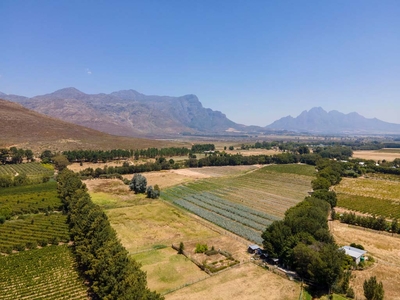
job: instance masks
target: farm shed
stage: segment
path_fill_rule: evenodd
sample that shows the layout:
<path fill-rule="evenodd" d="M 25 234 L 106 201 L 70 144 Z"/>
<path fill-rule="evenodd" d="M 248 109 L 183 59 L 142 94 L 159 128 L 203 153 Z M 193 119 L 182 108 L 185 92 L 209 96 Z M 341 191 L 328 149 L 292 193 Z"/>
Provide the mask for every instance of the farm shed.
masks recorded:
<path fill-rule="evenodd" d="M 344 246 L 339 249 L 343 249 L 345 252 L 345 254 L 351 256 L 354 261 L 357 263 L 355 264 L 359 264 L 361 260 L 364 260 L 364 256 L 367 251 L 359 249 L 354 247 L 348 246 Z"/>
<path fill-rule="evenodd" d="M 255 245 L 249 245 L 248 250 L 248 252 L 253 254 L 255 253 L 259 254 L 257 253 L 261 253 L 261 248 L 257 245 L 253 244 Z"/>

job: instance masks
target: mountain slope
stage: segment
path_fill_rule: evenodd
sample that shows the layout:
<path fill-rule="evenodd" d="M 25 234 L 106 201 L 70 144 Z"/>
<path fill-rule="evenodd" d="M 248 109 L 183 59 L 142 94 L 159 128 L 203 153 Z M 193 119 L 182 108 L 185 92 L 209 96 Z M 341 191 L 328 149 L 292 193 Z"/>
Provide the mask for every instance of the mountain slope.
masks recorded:
<path fill-rule="evenodd" d="M 152 137 L 175 136 L 184 132 L 195 133 L 205 132 L 210 133 L 224 132 L 230 128 L 239 129 L 246 127 L 228 120 L 225 115 L 220 112 L 204 108 L 201 103 L 195 95 L 187 95 L 179 97 L 157 96 L 148 96 L 133 90 L 126 90 L 114 92 L 110 94 L 86 94 L 74 88 L 66 88 L 50 94 L 36 96 L 30 99 L 24 97 L 18 98 L 14 95 L 7 95 L 3 94 L 3 98 L 18 102 L 28 108 L 44 114 L 94 129 L 112 134 L 123 136 L 143 136 Z"/>
<path fill-rule="evenodd" d="M 290 116 L 284 117 L 265 127 L 268 129 L 316 133 L 332 133 L 373 134 L 379 134 L 400 133 L 400 124 L 395 124 L 382 121 L 375 118 L 371 119 L 362 116 L 355 112 L 344 114 L 335 110 L 327 112 L 320 107 L 315 107 L 308 111 L 303 111 L 300 115 L 295 118 Z"/>
<path fill-rule="evenodd" d="M 110 149 L 121 148 L 130 149 L 167 146 L 169 143 L 144 139 L 127 138 L 114 136 L 101 132 L 63 121 L 29 110 L 18 104 L 0 99 L 0 127 L 2 130 L 0 137 L 0 147 L 8 147 L 12 145 L 18 145 L 39 151 L 46 149 L 55 150 L 80 149 Z"/>

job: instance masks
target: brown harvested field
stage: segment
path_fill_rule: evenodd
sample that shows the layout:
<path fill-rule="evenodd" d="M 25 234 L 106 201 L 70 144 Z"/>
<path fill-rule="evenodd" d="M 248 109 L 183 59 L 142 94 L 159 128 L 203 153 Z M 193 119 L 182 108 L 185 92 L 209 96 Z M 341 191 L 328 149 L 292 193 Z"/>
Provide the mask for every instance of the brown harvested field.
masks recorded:
<path fill-rule="evenodd" d="M 185 300 L 189 299 L 193 300 L 208 299 L 213 300 L 222 299 L 255 300 L 264 299 L 273 300 L 298 299 L 300 292 L 300 285 L 279 276 L 263 269 L 251 263 L 246 263 L 213 276 L 208 279 L 183 288 L 172 293 L 165 295 L 166 300 Z"/>
<path fill-rule="evenodd" d="M 376 276 L 378 281 L 382 281 L 385 292 L 385 299 L 389 299 L 393 300 L 400 299 L 400 235 L 393 236 L 375 231 L 370 230 L 366 230 L 360 227 L 349 226 L 338 221 L 329 222 L 331 231 L 336 241 L 340 245 L 348 245 L 351 243 L 361 244 L 368 251 L 367 255 L 371 254 L 375 260 L 375 264 L 371 267 L 361 271 L 354 271 L 355 278 L 352 279 L 350 285 L 354 288 L 356 295 L 356 299 L 363 299 L 363 282 L 372 276 Z"/>
<path fill-rule="evenodd" d="M 244 156 L 259 155 L 273 155 L 282 153 L 281 151 L 277 150 L 257 149 L 241 150 L 237 149 L 239 150 L 225 150 L 226 153 L 231 154 L 240 154 Z"/>
<path fill-rule="evenodd" d="M 158 184 L 161 189 L 195 180 L 213 177 L 220 177 L 229 175 L 232 176 L 237 175 L 254 170 L 258 169 L 260 166 L 225 166 L 221 167 L 209 167 L 186 169 L 171 170 L 167 170 L 156 172 L 151 172 L 143 173 L 147 180 L 148 185 L 153 185 Z M 128 175 L 123 175 L 123 177 L 131 180 L 134 174 L 126 174 Z"/>
<path fill-rule="evenodd" d="M 353 154 L 353 158 L 369 159 L 377 161 L 380 160 L 392 161 L 397 158 L 400 158 L 400 149 L 388 148 L 384 149 L 378 150 L 368 150 L 354 151 Z"/>

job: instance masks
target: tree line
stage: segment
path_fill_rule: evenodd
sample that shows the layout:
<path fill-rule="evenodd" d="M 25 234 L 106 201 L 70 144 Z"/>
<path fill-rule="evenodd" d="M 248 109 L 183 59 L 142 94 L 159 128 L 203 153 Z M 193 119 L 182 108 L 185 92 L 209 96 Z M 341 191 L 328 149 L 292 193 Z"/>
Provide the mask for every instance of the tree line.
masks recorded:
<path fill-rule="evenodd" d="M 73 250 L 80 270 L 88 280 L 94 299 L 136 299 L 150 299 L 152 300 L 163 299 L 163 297 L 147 288 L 147 284 L 146 273 L 140 269 L 140 264 L 133 260 L 129 259 L 128 253 L 118 240 L 115 230 L 111 226 L 107 217 L 100 207 L 92 202 L 86 188 L 77 175 L 68 169 L 64 169 L 58 176 L 58 192 L 63 204 L 64 210 L 68 215 L 68 221 L 71 237 L 74 243 Z"/>
<path fill-rule="evenodd" d="M 0 151 L 0 164 L 18 164 L 22 163 L 25 158 L 28 161 L 34 161 L 34 155 L 32 150 L 13 147 L 9 147 L 11 148 L 1 148 Z"/>
<path fill-rule="evenodd" d="M 359 226 L 376 230 L 382 231 L 386 231 L 394 233 L 400 234 L 400 228 L 398 222 L 396 218 L 389 222 L 382 216 L 361 216 L 351 212 L 347 213 L 345 213 L 338 215 L 334 213 L 334 217 L 344 223 L 352 225 Z"/>

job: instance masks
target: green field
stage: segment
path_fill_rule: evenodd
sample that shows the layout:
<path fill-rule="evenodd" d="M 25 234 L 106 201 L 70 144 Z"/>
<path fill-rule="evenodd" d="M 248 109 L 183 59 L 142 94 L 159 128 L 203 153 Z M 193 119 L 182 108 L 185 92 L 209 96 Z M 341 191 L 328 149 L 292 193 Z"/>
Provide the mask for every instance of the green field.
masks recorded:
<path fill-rule="evenodd" d="M 388 218 L 400 218 L 400 186 L 398 182 L 390 179 L 376 178 L 372 179 L 360 178 L 355 179 L 343 178 L 342 182 L 334 188 L 337 193 L 338 199 L 337 206 L 365 213 L 379 215 Z"/>
<path fill-rule="evenodd" d="M 54 173 L 54 169 L 52 165 L 41 164 L 33 162 L 34 163 L 12 164 L 0 165 L 0 176 L 4 175 L 8 175 L 15 176 L 18 174 L 26 174 L 32 183 L 41 183 L 43 176 L 51 177 Z"/>
<path fill-rule="evenodd" d="M 40 214 L 27 215 L 22 219 L 6 221 L 4 224 L 0 225 L 0 238 L 1 242 L 0 251 L 5 252 L 9 252 L 9 249 L 20 250 L 26 247 L 31 248 L 31 243 L 43 244 L 45 245 L 49 243 L 68 242 L 69 238 L 68 226 L 66 223 L 66 215 L 62 215 L 60 212 L 48 215 Z"/>
<path fill-rule="evenodd" d="M 58 184 L 54 181 L 40 184 L 22 186 L 5 188 L 1 189 L 0 200 L 0 210 L 6 207 L 10 210 L 12 215 L 43 212 L 57 210 L 61 209 L 61 202 L 58 196 L 56 188 Z"/>
<path fill-rule="evenodd" d="M 32 250 L 8 256 L 0 256 L 0 263 L 1 267 L 0 278 L 0 300 L 29 299 L 88 299 L 85 285 L 75 269 L 74 259 L 68 246 L 49 246 L 41 249 Z"/>

